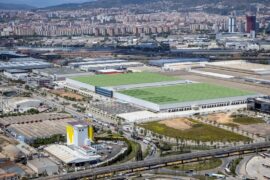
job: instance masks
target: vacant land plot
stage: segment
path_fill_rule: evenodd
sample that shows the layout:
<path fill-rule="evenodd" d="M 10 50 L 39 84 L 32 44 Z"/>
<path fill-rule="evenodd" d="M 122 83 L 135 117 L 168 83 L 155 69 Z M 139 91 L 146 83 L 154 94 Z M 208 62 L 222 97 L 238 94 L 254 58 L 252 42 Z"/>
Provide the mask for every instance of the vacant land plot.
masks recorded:
<path fill-rule="evenodd" d="M 54 90 L 50 92 L 54 94 L 55 94 L 61 97 L 68 99 L 72 99 L 80 101 L 83 100 L 83 96 L 79 95 L 75 93 L 63 90 Z"/>
<path fill-rule="evenodd" d="M 241 125 L 240 128 L 241 129 L 250 133 L 259 135 L 263 137 L 269 136 L 270 134 L 270 126 L 269 124 L 265 124 L 261 123 L 259 124 L 255 124 L 245 125 Z"/>
<path fill-rule="evenodd" d="M 178 78 L 162 75 L 157 73 L 153 73 L 143 72 L 141 73 L 136 73 L 118 74 L 106 75 L 86 76 L 82 76 L 74 77 L 71 79 L 75 80 L 88 84 L 95 86 L 107 87 L 108 86 L 116 86 L 134 84 L 150 83 L 159 82 L 170 81 L 179 80 Z"/>
<path fill-rule="evenodd" d="M 214 121 L 221 124 L 228 124 L 230 125 L 235 124 L 236 126 L 245 125 L 257 124 L 262 123 L 266 123 L 261 118 L 249 117 L 245 115 L 233 115 L 230 113 L 219 113 L 215 114 L 211 114 L 207 116 L 207 119 L 211 121 Z"/>
<path fill-rule="evenodd" d="M 249 138 L 229 131 L 214 127 L 213 126 L 204 124 L 191 119 L 188 120 L 192 123 L 192 127 L 188 129 L 182 130 L 177 129 L 173 127 L 169 127 L 160 121 L 158 122 L 151 122 L 145 123 L 138 125 L 153 132 L 158 134 L 163 135 L 170 137 L 189 140 L 208 142 L 213 141 L 230 141 L 228 142 L 237 141 L 247 141 L 251 140 Z"/>
<path fill-rule="evenodd" d="M 148 88 L 133 89 L 129 90 L 119 91 L 121 93 L 141 99 L 155 103 L 160 104 L 174 103 L 181 102 L 195 101 L 213 99 L 242 96 L 251 95 L 255 93 L 246 91 L 215 85 L 204 83 L 193 83 L 191 84 L 185 84 L 169 86 L 154 87 Z"/>
<path fill-rule="evenodd" d="M 265 123 L 265 122 L 263 119 L 255 117 L 249 117 L 245 115 L 231 115 L 231 113 L 219 113 L 217 114 L 211 114 L 206 117 L 206 119 L 231 127 L 234 127 L 249 133 L 256 134 L 264 137 L 270 135 L 270 125 Z"/>
<path fill-rule="evenodd" d="M 224 124 L 228 123 L 232 123 L 233 119 L 231 116 L 231 113 L 218 113 L 216 114 L 211 114 L 207 116 L 207 119 L 211 121 L 214 121 L 218 123 Z"/>

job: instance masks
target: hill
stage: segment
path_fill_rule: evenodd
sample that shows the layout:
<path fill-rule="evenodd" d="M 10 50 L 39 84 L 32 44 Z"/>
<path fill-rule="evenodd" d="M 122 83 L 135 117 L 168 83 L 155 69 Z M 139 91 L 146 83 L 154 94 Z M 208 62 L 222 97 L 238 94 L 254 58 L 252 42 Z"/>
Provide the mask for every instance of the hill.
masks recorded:
<path fill-rule="evenodd" d="M 35 9 L 35 7 L 24 4 L 14 4 L 4 3 L 0 3 L 0 9 L 3 10 L 28 10 Z"/>
<path fill-rule="evenodd" d="M 83 3 L 63 4 L 58 6 L 54 6 L 46 8 L 47 9 L 63 10 L 74 9 L 80 9 L 85 8 L 83 9 L 98 8 L 108 8 L 121 7 L 128 6 L 132 5 L 145 6 L 153 8 L 153 10 L 179 9 L 180 7 L 181 9 L 188 8 L 193 8 L 194 6 L 209 5 L 217 6 L 217 4 L 223 6 L 230 6 L 236 8 L 244 8 L 248 9 L 252 4 L 253 3 L 259 3 L 263 4 L 270 5 L 270 1 L 268 0 L 240 0 L 236 1 L 226 0 L 97 0 L 95 1 L 94 1 Z"/>

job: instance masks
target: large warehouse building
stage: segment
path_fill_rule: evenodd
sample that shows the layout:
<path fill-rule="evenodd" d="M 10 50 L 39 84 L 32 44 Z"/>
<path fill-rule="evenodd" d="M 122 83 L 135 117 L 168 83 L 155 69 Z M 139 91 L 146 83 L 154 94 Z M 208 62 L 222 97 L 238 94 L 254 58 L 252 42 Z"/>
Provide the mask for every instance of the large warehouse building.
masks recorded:
<path fill-rule="evenodd" d="M 68 68 L 66 67 L 61 67 L 59 68 L 55 68 L 37 69 L 33 70 L 33 73 L 41 76 L 50 78 L 56 81 L 64 80 L 68 77 L 77 76 L 91 75 L 92 73 L 80 71 L 80 70 Z"/>
<path fill-rule="evenodd" d="M 101 70 L 113 69 L 118 70 L 126 69 L 132 67 L 140 67 L 144 65 L 143 63 L 137 62 L 130 62 L 126 60 L 116 59 L 99 59 L 101 58 L 95 59 L 89 59 L 87 58 L 79 62 L 72 62 L 67 65 L 71 68 L 77 68 L 83 71 L 90 72 L 95 72 Z"/>
<path fill-rule="evenodd" d="M 193 110 L 208 109 L 206 108 L 228 107 L 241 104 L 246 104 L 248 98 L 261 96 L 258 94 L 241 90 L 216 85 L 194 82 L 186 80 L 182 80 L 177 78 L 154 73 L 127 73 L 129 74 L 105 75 L 100 75 L 88 77 L 85 76 L 81 77 L 76 77 L 66 80 L 66 87 L 75 90 L 80 91 L 84 89 L 94 92 L 103 96 L 114 98 L 123 101 L 157 112 L 163 111 L 168 112 L 186 111 Z"/>
<path fill-rule="evenodd" d="M 38 69 L 49 68 L 53 66 L 51 63 L 49 63 L 41 61 L 26 61 L 24 62 L 0 62 L 0 71 L 6 70 L 9 69 L 22 69 L 27 70 Z"/>
<path fill-rule="evenodd" d="M 80 70 L 87 71 L 96 72 L 94 71 L 105 69 L 124 69 L 132 67 L 138 67 L 143 66 L 143 63 L 137 62 L 121 62 L 117 63 L 114 63 L 100 64 L 84 65 L 80 66 Z"/>
<path fill-rule="evenodd" d="M 162 67 L 167 64 L 183 63 L 193 62 L 192 63 L 198 62 L 196 63 L 201 62 L 207 62 L 210 60 L 206 58 L 178 58 L 176 59 L 165 59 L 155 60 L 151 60 L 149 61 L 149 65 L 153 66 Z"/>
<path fill-rule="evenodd" d="M 104 59 L 106 60 L 101 60 L 97 59 L 99 60 L 92 60 L 80 62 L 77 62 L 69 63 L 69 66 L 73 68 L 77 68 L 81 66 L 88 65 L 103 64 L 111 64 L 115 63 L 128 62 L 125 60 L 110 60 Z"/>

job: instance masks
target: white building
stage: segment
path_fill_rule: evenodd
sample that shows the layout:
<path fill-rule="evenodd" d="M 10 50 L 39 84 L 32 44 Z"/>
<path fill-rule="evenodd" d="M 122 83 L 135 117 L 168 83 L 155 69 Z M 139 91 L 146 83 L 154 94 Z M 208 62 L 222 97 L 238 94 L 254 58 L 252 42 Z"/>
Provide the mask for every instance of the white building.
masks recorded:
<path fill-rule="evenodd" d="M 9 112 L 24 112 L 30 109 L 35 109 L 39 108 L 42 104 L 43 102 L 41 100 L 30 98 L 13 98 L 9 100 L 8 100 L 6 104 L 5 105 L 4 111 Z"/>
<path fill-rule="evenodd" d="M 4 76 L 9 79 L 14 80 L 25 80 L 27 78 L 28 74 L 27 70 L 13 69 L 9 69 L 11 70 L 5 70 L 3 73 Z"/>
<path fill-rule="evenodd" d="M 234 17 L 229 17 L 228 24 L 228 32 L 231 33 L 235 33 L 236 25 L 236 18 Z"/>
<path fill-rule="evenodd" d="M 75 125 L 74 128 L 74 140 L 73 145 L 78 146 L 78 147 L 81 146 L 85 145 L 87 140 L 88 140 L 88 126 L 87 126 L 80 124 L 79 125 Z"/>
<path fill-rule="evenodd" d="M 87 155 L 83 153 L 82 153 L 76 149 L 74 149 L 68 146 L 56 144 L 53 144 L 45 148 L 46 151 L 61 161 L 66 164 L 74 164 L 85 163 L 98 162 L 101 157 L 100 155 Z"/>

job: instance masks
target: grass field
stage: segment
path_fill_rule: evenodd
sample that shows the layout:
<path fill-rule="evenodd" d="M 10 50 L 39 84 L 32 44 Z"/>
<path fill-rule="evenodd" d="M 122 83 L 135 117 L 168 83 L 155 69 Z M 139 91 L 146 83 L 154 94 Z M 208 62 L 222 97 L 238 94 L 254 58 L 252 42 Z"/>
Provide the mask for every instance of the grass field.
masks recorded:
<path fill-rule="evenodd" d="M 244 141 L 248 141 L 251 139 L 249 138 L 229 131 L 214 127 L 214 126 L 204 124 L 190 119 L 190 120 L 193 124 L 193 125 L 190 129 L 182 130 L 177 129 L 166 126 L 166 125 L 159 122 L 151 122 L 145 123 L 138 125 L 153 132 L 158 134 L 163 135 L 170 137 L 189 140 L 208 142 L 213 141 L 226 141 L 233 142 Z"/>
<path fill-rule="evenodd" d="M 122 74 L 104 75 L 86 76 L 82 76 L 74 77 L 71 79 L 95 86 L 105 87 L 112 86 L 126 85 L 133 84 L 151 83 L 158 82 L 180 80 L 176 78 L 155 73 L 150 73 L 144 72 L 142 73 L 132 73 Z"/>
<path fill-rule="evenodd" d="M 147 88 L 135 89 L 120 91 L 120 93 L 135 97 L 141 99 L 155 103 L 160 104 L 174 103 L 181 102 L 195 101 L 221 98 L 230 97 L 242 96 L 254 94 L 254 93 L 236 89 L 215 85 L 203 83 L 194 83 L 192 84 L 185 84 L 170 86 L 155 87 Z"/>

